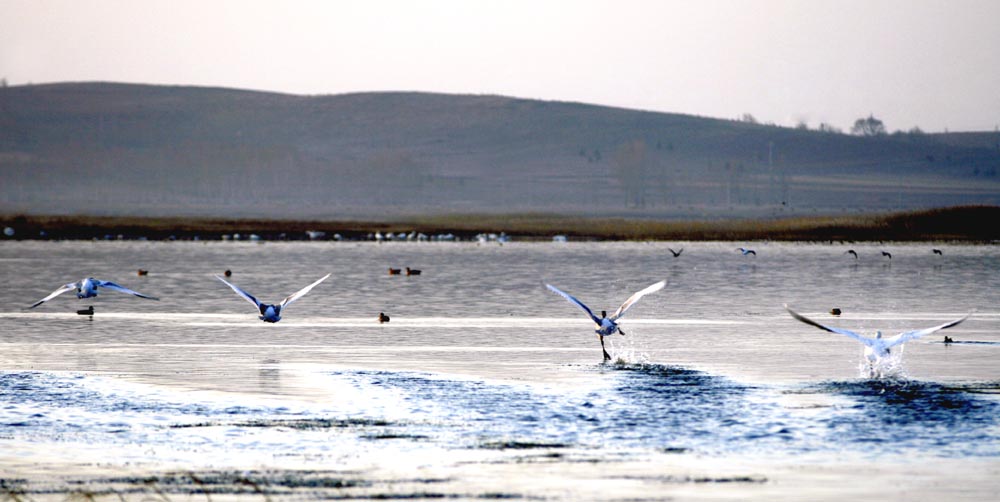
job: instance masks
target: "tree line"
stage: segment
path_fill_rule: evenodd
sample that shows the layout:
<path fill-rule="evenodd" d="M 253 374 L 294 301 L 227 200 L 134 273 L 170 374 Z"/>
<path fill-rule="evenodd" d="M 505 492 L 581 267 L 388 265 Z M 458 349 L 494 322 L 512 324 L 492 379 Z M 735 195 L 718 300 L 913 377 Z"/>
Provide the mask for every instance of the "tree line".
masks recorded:
<path fill-rule="evenodd" d="M 867 117 L 858 118 L 853 124 L 849 131 L 852 135 L 868 137 L 874 137 L 886 135 L 888 131 L 883 121 L 871 114 Z M 819 124 L 816 131 L 835 134 L 844 134 L 843 130 L 828 123 L 824 122 Z M 754 124 L 761 124 L 752 114 L 744 113 L 738 119 L 737 121 Z M 794 128 L 801 130 L 809 130 L 808 124 L 804 121 L 799 121 Z M 923 134 L 923 130 L 918 127 L 914 127 L 904 133 L 914 135 L 919 134 Z M 777 127 L 777 123 L 767 122 L 762 125 L 774 126 Z M 893 134 L 903 134 L 903 131 L 897 131 Z"/>

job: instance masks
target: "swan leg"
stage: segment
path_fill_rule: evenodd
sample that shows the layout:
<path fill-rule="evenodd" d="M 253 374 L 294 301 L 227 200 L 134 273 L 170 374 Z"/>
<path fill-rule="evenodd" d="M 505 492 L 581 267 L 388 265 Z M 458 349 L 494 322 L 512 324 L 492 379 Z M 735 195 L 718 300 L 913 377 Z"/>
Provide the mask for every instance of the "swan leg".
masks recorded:
<path fill-rule="evenodd" d="M 606 350 L 605 347 L 604 341 L 602 336 L 598 335 L 599 341 L 600 339 L 604 360 L 604 361 L 608 361 L 611 360 L 611 357 Z"/>

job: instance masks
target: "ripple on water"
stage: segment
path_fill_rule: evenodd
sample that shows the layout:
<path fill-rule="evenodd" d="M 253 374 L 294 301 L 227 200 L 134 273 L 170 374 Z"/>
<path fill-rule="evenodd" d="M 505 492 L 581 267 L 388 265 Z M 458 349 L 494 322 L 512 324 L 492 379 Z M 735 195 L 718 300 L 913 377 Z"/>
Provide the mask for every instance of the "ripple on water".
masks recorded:
<path fill-rule="evenodd" d="M 832 381 L 783 388 L 749 385 L 691 369 L 656 364 L 614 364 L 590 368 L 600 385 L 578 389 L 530 384 L 500 383 L 415 372 L 341 371 L 327 373 L 350 398 L 316 407 L 286 403 L 278 407 L 231 400 L 192 399 L 141 391 L 142 387 L 116 386 L 113 380 L 77 375 L 25 372 L 0 374 L 0 437 L 39 443 L 77 442 L 111 449 L 139 443 L 145 448 L 174 449 L 180 461 L 196 452 L 214 459 L 231 458 L 236 451 L 269 457 L 327 455 L 339 445 L 403 444 L 410 448 L 505 450 L 599 450 L 607 452 L 689 452 L 705 455 L 764 452 L 774 454 L 853 451 L 873 457 L 910 451 L 947 457 L 1000 456 L 998 429 L 1000 383 L 945 384 L 903 379 Z M 782 394 L 833 396 L 842 404 L 801 410 L 780 405 Z"/>

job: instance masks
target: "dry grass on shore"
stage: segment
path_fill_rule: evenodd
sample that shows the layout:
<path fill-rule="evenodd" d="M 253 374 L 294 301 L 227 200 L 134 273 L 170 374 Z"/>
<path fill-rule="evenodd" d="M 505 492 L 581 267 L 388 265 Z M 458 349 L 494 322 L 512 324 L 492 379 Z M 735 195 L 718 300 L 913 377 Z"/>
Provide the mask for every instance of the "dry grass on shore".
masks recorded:
<path fill-rule="evenodd" d="M 72 239 L 102 238 L 106 236 L 157 239 L 198 237 L 212 239 L 224 234 L 256 234 L 266 239 L 305 239 L 305 231 L 323 231 L 328 237 L 338 233 L 349 239 L 362 239 L 374 232 L 418 232 L 430 235 L 450 233 L 464 238 L 487 232 L 503 232 L 524 239 L 547 239 L 557 234 L 580 239 L 613 240 L 676 240 L 699 241 L 715 240 L 894 241 L 950 240 L 983 242 L 1000 239 L 1000 206 L 961 206 L 903 213 L 846 216 L 824 216 L 775 219 L 737 219 L 710 221 L 602 218 L 545 214 L 462 214 L 415 217 L 391 221 L 320 221 L 166 217 L 162 218 L 16 215 L 0 216 L 0 225 L 14 229 L 14 238 L 38 238 L 43 231 L 45 238 Z"/>

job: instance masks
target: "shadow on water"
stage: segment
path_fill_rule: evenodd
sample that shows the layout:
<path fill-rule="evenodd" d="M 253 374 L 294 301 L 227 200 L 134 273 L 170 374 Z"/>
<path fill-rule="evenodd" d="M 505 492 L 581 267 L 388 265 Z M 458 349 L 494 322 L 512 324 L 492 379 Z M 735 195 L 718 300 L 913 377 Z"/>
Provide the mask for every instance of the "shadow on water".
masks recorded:
<path fill-rule="evenodd" d="M 848 398 L 852 404 L 832 411 L 819 418 L 825 428 L 825 433 L 831 444 L 857 445 L 878 445 L 878 450 L 886 452 L 898 452 L 906 450 L 919 450 L 942 456 L 1000 456 L 1000 439 L 997 428 L 1000 423 L 1000 401 L 995 396 L 1000 395 L 1000 382 L 951 384 L 901 379 L 881 380 L 833 381 L 810 385 L 794 392 L 836 395 Z"/>

